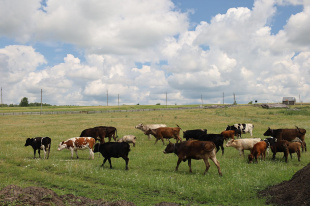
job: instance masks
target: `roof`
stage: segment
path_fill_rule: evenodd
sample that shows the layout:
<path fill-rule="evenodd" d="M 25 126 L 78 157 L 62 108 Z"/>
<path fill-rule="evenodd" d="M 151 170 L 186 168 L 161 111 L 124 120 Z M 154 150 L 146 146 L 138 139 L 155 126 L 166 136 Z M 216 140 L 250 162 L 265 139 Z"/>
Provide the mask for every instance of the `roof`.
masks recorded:
<path fill-rule="evenodd" d="M 283 100 L 281 101 L 296 101 L 295 97 L 283 97 Z"/>

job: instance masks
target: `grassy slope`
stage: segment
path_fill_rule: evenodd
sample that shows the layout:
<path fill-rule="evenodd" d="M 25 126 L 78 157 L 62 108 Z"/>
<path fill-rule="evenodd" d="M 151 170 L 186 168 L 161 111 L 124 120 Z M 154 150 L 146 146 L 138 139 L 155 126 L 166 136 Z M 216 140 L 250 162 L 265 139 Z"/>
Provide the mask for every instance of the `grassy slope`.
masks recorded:
<path fill-rule="evenodd" d="M 226 128 L 227 124 L 238 123 L 254 123 L 254 136 L 263 138 L 263 134 L 269 126 L 273 128 L 292 128 L 296 125 L 309 130 L 310 116 L 310 108 L 304 106 L 302 110 L 292 111 L 281 109 L 272 109 L 268 110 L 251 106 L 220 109 L 206 109 L 138 112 L 67 115 L 43 115 L 1 116 L 0 121 L 0 189 L 12 183 L 21 186 L 40 186 L 52 189 L 59 194 L 71 193 L 75 195 L 98 199 L 103 198 L 110 201 L 123 199 L 134 202 L 138 205 L 152 205 L 164 201 L 195 205 L 259 205 L 264 204 L 264 199 L 258 199 L 256 193 L 268 186 L 290 179 L 294 173 L 309 163 L 309 152 L 303 153 L 301 162 L 297 161 L 296 155 L 286 164 L 282 158 L 282 154 L 278 154 L 276 161 L 270 161 L 271 153 L 266 161 L 255 164 L 247 164 L 246 158 L 239 157 L 238 151 L 232 148 L 225 148 L 224 156 L 219 152 L 217 156 L 222 168 L 223 177 L 219 177 L 215 165 L 210 161 L 211 167 L 207 175 L 203 176 L 204 166 L 203 161 L 192 161 L 193 173 L 189 175 L 187 163 L 180 163 L 179 172 L 174 172 L 177 159 L 176 155 L 162 153 L 165 147 L 159 142 L 154 146 L 154 139 L 148 140 L 142 132 L 133 127 L 139 123 L 164 123 L 170 126 L 180 125 L 183 130 L 201 128 L 207 128 L 209 133 L 219 133 Z M 70 160 L 70 151 L 57 151 L 57 146 L 60 141 L 79 135 L 83 129 L 99 125 L 109 125 L 117 127 L 119 136 L 130 134 L 136 135 L 138 139 L 136 147 L 131 147 L 129 167 L 129 171 L 125 171 L 125 162 L 121 159 L 111 159 L 114 169 L 110 170 L 107 162 L 103 170 L 100 166 L 104 159 L 96 153 L 95 160 L 88 160 L 89 155 L 88 151 L 79 151 L 80 160 Z M 49 160 L 32 159 L 33 151 L 31 147 L 24 147 L 25 138 L 36 136 L 50 136 L 52 140 L 52 150 Z M 244 138 L 251 137 L 247 133 Z M 246 151 L 246 156 L 250 151 Z"/>

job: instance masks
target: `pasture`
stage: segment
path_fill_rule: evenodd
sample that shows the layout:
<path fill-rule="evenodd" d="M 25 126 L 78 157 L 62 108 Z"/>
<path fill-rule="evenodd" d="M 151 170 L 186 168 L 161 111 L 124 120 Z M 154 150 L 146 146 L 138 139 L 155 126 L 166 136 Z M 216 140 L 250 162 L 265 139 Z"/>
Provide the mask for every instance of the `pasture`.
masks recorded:
<path fill-rule="evenodd" d="M 289 109 L 265 109 L 253 106 L 239 106 L 235 107 L 208 109 L 199 109 L 135 112 L 124 112 L 85 114 L 33 115 L 0 116 L 0 189 L 12 184 L 23 187 L 37 186 L 51 189 L 60 195 L 69 194 L 96 199 L 104 199 L 108 201 L 125 200 L 130 201 L 138 205 L 153 205 L 163 202 L 173 202 L 186 205 L 264 205 L 265 199 L 257 198 L 257 191 L 289 179 L 299 170 L 310 162 L 309 140 L 310 124 L 310 106 L 296 106 Z M 164 147 L 160 140 L 154 146 L 155 138 L 150 140 L 141 131 L 134 128 L 138 123 L 163 123 L 173 128 L 177 123 L 182 129 L 180 133 L 183 137 L 182 130 L 206 128 L 209 133 L 221 133 L 228 124 L 239 123 L 254 123 L 253 137 L 264 138 L 263 133 L 269 128 L 295 128 L 296 125 L 307 130 L 306 139 L 308 151 L 301 154 L 301 161 L 298 162 L 296 154 L 286 164 L 283 158 L 283 153 L 277 153 L 275 162 L 271 160 L 271 151 L 265 161 L 261 161 L 257 164 L 247 164 L 247 156 L 250 152 L 245 150 L 245 158 L 239 156 L 239 152 L 235 148 L 225 147 L 224 155 L 219 151 L 217 155 L 224 176 L 220 177 L 213 162 L 209 160 L 211 166 L 207 174 L 203 175 L 205 167 L 203 160 L 192 160 L 193 174 L 189 173 L 187 162 L 181 162 L 178 173 L 174 171 L 177 161 L 177 156 L 173 154 L 163 154 Z M 89 151 L 78 151 L 80 159 L 70 159 L 71 155 L 69 150 L 57 151 L 58 144 L 62 141 L 72 137 L 79 136 L 83 129 L 100 125 L 117 127 L 119 137 L 129 134 L 135 135 L 137 139 L 136 147 L 132 147 L 129 156 L 129 170 L 125 171 L 125 160 L 112 158 L 113 169 L 109 169 L 109 163 L 105 164 L 104 168 L 100 167 L 104 158 L 96 152 L 94 160 L 89 160 Z M 33 148 L 24 146 L 27 137 L 49 136 L 52 140 L 50 159 L 44 160 L 42 151 L 41 158 L 33 159 Z M 250 134 L 243 134 L 241 138 L 250 138 Z"/>

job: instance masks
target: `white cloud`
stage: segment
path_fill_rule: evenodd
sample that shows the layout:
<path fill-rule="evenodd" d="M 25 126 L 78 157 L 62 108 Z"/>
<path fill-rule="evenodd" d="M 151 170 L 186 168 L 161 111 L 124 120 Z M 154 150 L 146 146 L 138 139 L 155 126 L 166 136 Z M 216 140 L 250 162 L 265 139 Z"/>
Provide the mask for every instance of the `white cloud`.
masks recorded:
<path fill-rule="evenodd" d="M 43 89 L 44 99 L 47 103 L 73 105 L 91 105 L 106 104 L 106 93 L 109 92 L 110 104 L 117 104 L 119 94 L 122 104 L 148 104 L 165 103 L 166 91 L 169 95 L 169 102 L 173 104 L 200 103 L 201 95 L 208 98 L 204 103 L 221 102 L 222 92 L 229 99 L 224 102 L 232 102 L 232 93 L 236 94 L 238 102 L 246 103 L 255 99 L 259 101 L 280 101 L 282 96 L 296 96 L 300 94 L 304 101 L 309 101 L 310 58 L 309 43 L 310 6 L 308 1 L 290 0 L 256 0 L 252 8 L 229 8 L 226 13 L 216 15 L 209 21 L 203 21 L 193 30 L 189 30 L 188 14 L 176 10 L 172 2 L 168 0 L 151 1 L 143 0 L 122 1 L 118 0 L 101 1 L 97 0 L 85 1 L 79 0 L 73 1 L 67 0 L 61 1 L 49 0 L 42 11 L 39 0 L 33 0 L 23 4 L 14 0 L 0 1 L 0 36 L 14 38 L 18 41 L 32 43 L 38 41 L 44 43 L 71 44 L 83 51 L 84 59 L 69 53 L 63 57 L 63 61 L 55 65 L 48 65 L 43 55 L 35 51 L 35 44 L 31 46 L 12 45 L 0 49 L 0 80 L 5 92 L 5 103 L 18 103 L 22 97 L 27 96 L 32 101 L 39 101 L 41 88 Z M 272 34 L 270 22 L 277 12 L 276 5 L 298 5 L 304 5 L 303 11 L 290 17 L 283 29 L 276 34 Z"/>

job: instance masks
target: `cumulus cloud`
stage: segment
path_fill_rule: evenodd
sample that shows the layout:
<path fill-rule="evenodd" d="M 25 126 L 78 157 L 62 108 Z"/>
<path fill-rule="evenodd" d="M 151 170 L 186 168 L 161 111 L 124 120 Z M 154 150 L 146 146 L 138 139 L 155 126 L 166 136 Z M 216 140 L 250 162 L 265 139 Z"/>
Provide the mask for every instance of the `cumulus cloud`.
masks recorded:
<path fill-rule="evenodd" d="M 43 90 L 45 103 L 61 105 L 105 105 L 108 92 L 110 104 L 115 105 L 120 98 L 120 104 L 165 104 L 165 95 L 169 94 L 169 104 L 181 104 L 200 103 L 203 95 L 205 103 L 218 103 L 222 101 L 222 93 L 226 93 L 227 102 L 232 102 L 233 93 L 237 94 L 237 103 L 245 103 L 255 100 L 262 102 L 279 102 L 283 96 L 296 96 L 300 94 L 304 101 L 309 101 L 310 51 L 309 27 L 310 19 L 310 6 L 308 1 L 296 0 L 256 0 L 252 8 L 241 7 L 228 9 L 226 13 L 218 14 L 209 20 L 202 21 L 193 29 L 189 28 L 190 23 L 188 13 L 183 13 L 169 0 L 150 1 L 144 0 L 134 0 L 126 1 L 114 0 L 104 1 L 94 0 L 86 1 L 78 0 L 74 1 L 68 0 L 61 1 L 51 0 L 46 1 L 46 5 L 41 5 L 41 0 L 32 0 L 25 3 L 15 0 L 5 0 L 0 2 L 0 37 L 11 38 L 24 45 L 11 45 L 0 49 L 0 82 L 5 92 L 4 103 L 18 103 L 22 97 L 26 96 L 32 101 L 39 101 L 41 88 Z M 69 53 L 63 57 L 63 61 L 51 66 L 44 56 L 36 50 L 36 42 L 47 44 L 70 44 L 82 51 L 83 58 Z M 303 5 L 303 10 L 299 13 L 291 15 L 281 31 L 275 34 L 271 33 L 271 23 L 277 12 L 277 6 L 289 6 L 291 5 Z"/>

